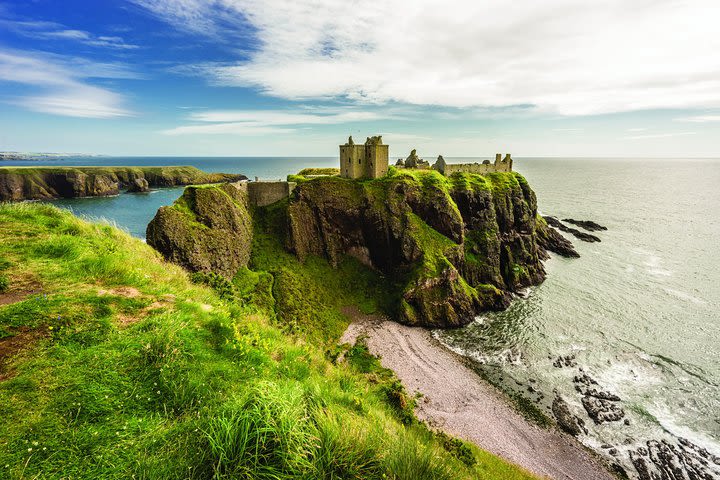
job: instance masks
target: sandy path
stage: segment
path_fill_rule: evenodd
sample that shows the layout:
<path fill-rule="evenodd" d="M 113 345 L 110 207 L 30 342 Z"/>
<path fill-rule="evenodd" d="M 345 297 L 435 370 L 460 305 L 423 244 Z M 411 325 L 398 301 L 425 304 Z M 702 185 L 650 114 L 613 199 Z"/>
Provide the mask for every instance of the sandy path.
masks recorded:
<path fill-rule="evenodd" d="M 555 430 L 545 430 L 530 423 L 514 410 L 495 388 L 483 381 L 454 354 L 439 345 L 425 329 L 407 327 L 384 319 L 352 315 L 359 320 L 349 326 L 341 341 L 351 343 L 364 334 L 371 352 L 381 357 L 381 365 L 394 371 L 410 393 L 419 392 L 424 396 L 418 403 L 417 416 L 431 425 L 471 442 L 536 474 L 558 480 L 614 480 L 613 476 L 572 438 Z"/>

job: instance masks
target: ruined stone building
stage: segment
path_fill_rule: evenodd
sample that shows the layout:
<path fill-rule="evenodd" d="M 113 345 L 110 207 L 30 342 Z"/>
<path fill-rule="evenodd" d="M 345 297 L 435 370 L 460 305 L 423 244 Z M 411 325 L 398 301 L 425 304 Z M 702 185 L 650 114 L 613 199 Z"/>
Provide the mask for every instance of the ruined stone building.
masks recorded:
<path fill-rule="evenodd" d="M 362 178 L 378 178 L 387 174 L 389 161 L 389 146 L 382 143 L 382 136 L 367 137 L 365 143 L 360 145 L 355 144 L 351 136 L 346 144 L 340 146 L 340 175 L 345 178 L 355 179 Z M 418 156 L 417 152 L 414 148 L 406 159 L 399 158 L 395 165 L 397 168 L 419 170 L 435 170 L 444 175 L 449 176 L 457 172 L 484 174 L 496 172 L 511 172 L 513 161 L 509 153 L 503 158 L 502 154 L 496 154 L 494 164 L 487 160 L 480 163 L 476 162 L 472 163 L 454 164 L 447 163 L 442 156 L 438 156 L 437 161 L 432 165 Z"/>
<path fill-rule="evenodd" d="M 497 172 L 511 172 L 513 161 L 510 154 L 506 154 L 504 158 L 498 153 L 495 158 L 495 162 L 491 163 L 489 160 L 485 160 L 481 163 L 450 164 L 446 162 L 442 156 L 439 156 L 437 160 L 432 166 L 432 168 L 446 176 L 448 176 L 456 172 L 460 172 L 482 174 Z"/>
<path fill-rule="evenodd" d="M 355 144 L 351 136 L 345 145 L 340 145 L 340 175 L 345 178 L 357 179 L 358 178 L 378 178 L 387 174 L 389 158 L 389 146 L 383 144 L 381 136 L 368 137 L 365 143 L 360 145 Z"/>

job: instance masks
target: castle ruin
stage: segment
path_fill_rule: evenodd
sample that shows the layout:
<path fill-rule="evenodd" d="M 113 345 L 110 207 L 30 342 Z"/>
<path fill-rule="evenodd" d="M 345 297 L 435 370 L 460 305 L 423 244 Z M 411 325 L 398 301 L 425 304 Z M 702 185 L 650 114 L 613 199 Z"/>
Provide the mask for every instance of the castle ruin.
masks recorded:
<path fill-rule="evenodd" d="M 484 174 L 496 172 L 511 172 L 513 160 L 509 152 L 503 159 L 502 154 L 498 153 L 495 158 L 495 162 L 491 163 L 489 160 L 485 160 L 481 163 L 476 162 L 472 163 L 458 164 L 448 164 L 440 154 L 436 162 L 432 165 L 432 169 L 437 171 L 446 176 L 449 176 L 456 172 L 460 172 L 480 174 Z"/>
<path fill-rule="evenodd" d="M 341 177 L 353 179 L 364 178 L 378 178 L 387 174 L 389 161 L 389 146 L 382 143 L 382 136 L 368 137 L 363 145 L 356 145 L 350 135 L 347 143 L 340 146 L 340 173 Z M 417 152 L 414 148 L 406 159 L 399 158 L 394 167 L 402 169 L 425 170 L 434 170 L 446 176 L 459 172 L 479 174 L 486 174 L 496 172 L 511 172 L 513 161 L 510 153 L 503 158 L 502 154 L 497 153 L 493 164 L 489 160 L 485 160 L 481 163 L 450 164 L 440 155 L 432 166 L 426 161 L 418 156 Z"/>
<path fill-rule="evenodd" d="M 363 178 L 378 178 L 387 174 L 389 161 L 389 146 L 382 143 L 382 136 L 368 137 L 365 143 L 361 145 L 355 145 L 351 135 L 345 145 L 340 145 L 340 173 L 342 177 L 354 179 Z"/>

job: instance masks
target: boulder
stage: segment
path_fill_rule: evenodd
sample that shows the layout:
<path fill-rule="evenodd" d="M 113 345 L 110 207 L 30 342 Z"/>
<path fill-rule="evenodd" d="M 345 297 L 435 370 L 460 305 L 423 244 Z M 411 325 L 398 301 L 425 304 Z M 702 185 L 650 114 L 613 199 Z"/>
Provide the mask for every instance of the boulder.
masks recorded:
<path fill-rule="evenodd" d="M 252 239 L 252 222 L 247 193 L 235 184 L 219 184 L 221 185 L 187 187 L 182 195 L 172 206 L 160 208 L 154 218 L 147 227 L 147 243 L 156 249 L 168 260 L 180 265 L 193 272 L 215 273 L 226 278 L 232 278 L 241 267 L 247 266 L 250 255 Z"/>
<path fill-rule="evenodd" d="M 144 178 L 135 178 L 128 187 L 127 192 L 132 193 L 138 193 L 147 192 L 150 190 L 148 181 Z"/>

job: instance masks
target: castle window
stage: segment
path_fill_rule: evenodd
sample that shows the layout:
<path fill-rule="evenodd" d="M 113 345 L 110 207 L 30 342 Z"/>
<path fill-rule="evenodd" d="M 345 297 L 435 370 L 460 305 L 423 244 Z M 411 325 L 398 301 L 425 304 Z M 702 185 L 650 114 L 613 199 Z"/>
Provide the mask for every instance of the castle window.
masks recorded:
<path fill-rule="evenodd" d="M 361 159 L 359 157 L 358 161 L 358 164 L 361 164 Z"/>

